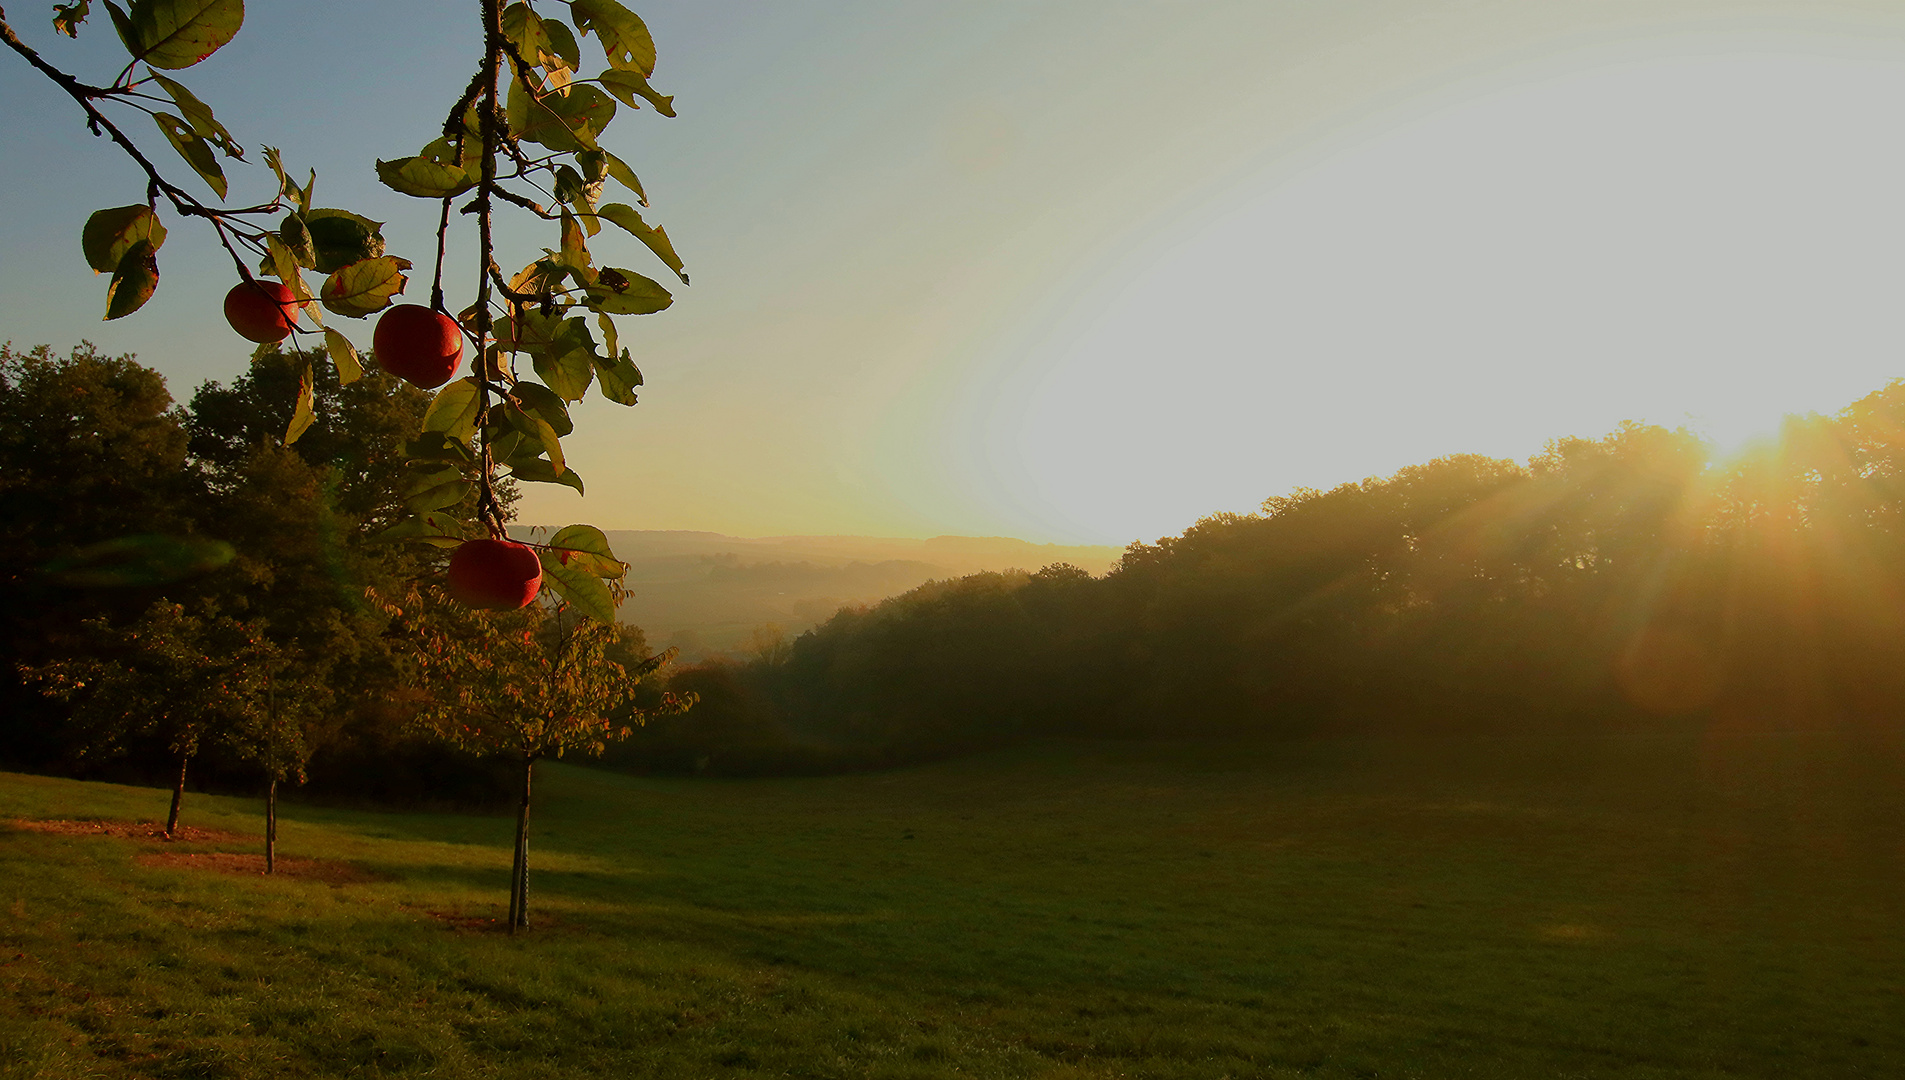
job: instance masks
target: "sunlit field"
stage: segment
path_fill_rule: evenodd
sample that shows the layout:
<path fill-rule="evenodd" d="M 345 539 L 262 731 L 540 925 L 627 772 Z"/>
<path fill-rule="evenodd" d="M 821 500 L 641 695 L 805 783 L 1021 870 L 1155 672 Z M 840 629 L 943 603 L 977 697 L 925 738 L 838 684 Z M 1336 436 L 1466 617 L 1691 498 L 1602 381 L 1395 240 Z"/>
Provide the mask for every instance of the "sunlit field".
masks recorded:
<path fill-rule="evenodd" d="M 498 932 L 513 821 L 503 816 L 407 816 L 291 807 L 281 833 L 283 854 L 340 861 L 276 880 L 187 867 L 194 853 L 255 851 L 244 837 L 176 844 L 28 829 L 16 819 L 155 818 L 165 792 L 8 774 L 0 782 L 1 937 L 0 1067 L 10 1076 L 668 1076 L 926 1077 L 1889 1076 L 1905 1070 L 1905 756 L 1898 743 L 1837 736 L 1658 735 L 1529 741 L 1393 741 L 1259 746 L 1058 744 L 900 772 L 775 781 L 652 780 L 558 764 L 546 769 L 534 831 L 531 930 L 515 939 Z M 200 796 L 187 801 L 187 823 L 246 835 L 262 830 L 257 802 Z"/>

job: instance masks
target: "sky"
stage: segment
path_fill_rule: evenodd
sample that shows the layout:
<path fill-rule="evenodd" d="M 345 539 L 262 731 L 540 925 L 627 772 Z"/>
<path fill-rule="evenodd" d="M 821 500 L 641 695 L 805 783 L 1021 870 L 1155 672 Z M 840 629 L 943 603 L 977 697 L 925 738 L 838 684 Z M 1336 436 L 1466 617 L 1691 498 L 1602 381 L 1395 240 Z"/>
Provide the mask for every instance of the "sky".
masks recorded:
<path fill-rule="evenodd" d="M 1904 373 L 1905 6 L 1825 0 L 1427 0 L 750 3 L 635 3 L 658 40 L 657 87 L 676 96 L 677 119 L 623 110 L 606 144 L 634 165 L 694 280 L 668 312 L 623 322 L 648 383 L 634 411 L 597 401 L 580 407 L 568 454 L 590 495 L 530 484 L 524 521 L 735 534 L 1007 535 L 1061 543 L 1147 541 L 1300 486 L 1329 487 L 1454 452 L 1526 458 L 1554 436 L 1603 434 L 1627 418 L 1694 427 L 1725 447 L 1771 429 L 1786 411 L 1833 411 Z M 252 2 L 239 38 L 183 77 L 247 147 L 276 144 L 294 169 L 318 168 L 318 200 L 383 219 L 391 251 L 428 265 L 435 206 L 382 189 L 370 162 L 417 152 L 473 68 L 479 35 L 468 0 Z M 174 221 L 157 298 L 132 318 L 102 323 L 104 284 L 84 265 L 76 238 L 88 212 L 141 197 L 135 168 L 84 130 L 71 103 L 8 52 L 0 70 L 0 341 L 131 351 L 166 374 L 175 395 L 242 373 L 250 349 L 217 314 L 233 270 L 206 231 Z M 53 62 L 102 83 L 117 70 L 110 27 L 90 24 L 76 43 L 53 37 L 45 10 L 13 4 L 12 25 Z M 548 226 L 517 220 L 500 233 L 501 262 L 518 266 L 554 239 Z M 596 259 L 666 277 L 634 240 L 603 236 Z M 268 170 L 233 167 L 233 200 L 268 194 Z M 126 121 L 165 166 L 185 173 L 149 123 Z M 333 320 L 364 347 L 371 324 Z"/>

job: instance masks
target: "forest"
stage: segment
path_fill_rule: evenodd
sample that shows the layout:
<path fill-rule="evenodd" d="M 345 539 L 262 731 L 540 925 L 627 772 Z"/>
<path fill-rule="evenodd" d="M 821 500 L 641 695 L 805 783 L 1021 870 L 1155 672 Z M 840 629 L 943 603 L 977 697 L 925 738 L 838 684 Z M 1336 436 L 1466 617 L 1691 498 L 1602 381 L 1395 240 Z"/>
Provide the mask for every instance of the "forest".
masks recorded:
<path fill-rule="evenodd" d="M 1629 422 L 1603 438 L 1559 437 L 1528 462 L 1453 455 L 1326 491 L 1300 490 L 1267 498 L 1258 514 L 1216 514 L 1156 543 L 1134 543 L 1102 578 L 1068 565 L 935 582 L 867 609 L 847 609 L 770 657 L 684 669 L 673 678 L 702 696 L 693 715 L 657 721 L 612 755 L 636 767 L 738 774 L 885 766 L 1055 735 L 1148 739 L 1209 736 L 1282 738 L 1358 734 L 1535 734 L 1698 723 L 1747 728 L 1887 723 L 1905 707 L 1905 383 L 1891 383 L 1831 417 L 1789 417 L 1778 435 L 1725 458 L 1691 432 Z"/>
<path fill-rule="evenodd" d="M 1891 384 L 1831 417 L 1790 418 L 1776 438 L 1724 460 L 1692 433 L 1633 423 L 1601 438 L 1558 438 L 1527 463 L 1451 455 L 1357 483 L 1270 497 L 1255 515 L 1217 514 L 1157 543 L 1134 543 L 1103 577 L 1066 564 L 936 581 L 872 606 L 849 606 L 793 641 L 764 638 L 753 656 L 663 667 L 653 690 L 699 696 L 689 712 L 656 716 L 606 753 L 607 765 L 640 771 L 742 775 L 854 770 L 936 759 L 1046 736 L 1284 738 L 1363 733 L 1529 733 L 1699 721 L 1744 726 L 1878 723 L 1905 704 L 1904 550 L 1905 383 Z M 7 764 L 74 775 L 170 781 L 173 762 L 155 729 L 99 730 L 31 678 L 48 664 L 125 650 L 127 634 L 160 611 L 203 625 L 247 625 L 298 661 L 311 796 L 446 805 L 500 802 L 513 784 L 496 763 L 428 737 L 413 720 L 426 704 L 389 613 L 366 599 L 440 572 L 428 551 L 376 538 L 405 512 L 405 447 L 428 396 L 374 369 L 349 387 L 319 376 L 313 428 L 291 448 L 280 444 L 302 359 L 270 352 L 231 384 L 207 383 L 176 404 L 156 371 L 85 347 L 0 354 L 0 526 L 14 555 L 5 572 Z M 243 740 L 206 734 L 192 782 L 239 789 L 255 783 L 261 764 Z M 651 654 L 640 628 L 620 626 L 617 652 L 634 664 Z"/>

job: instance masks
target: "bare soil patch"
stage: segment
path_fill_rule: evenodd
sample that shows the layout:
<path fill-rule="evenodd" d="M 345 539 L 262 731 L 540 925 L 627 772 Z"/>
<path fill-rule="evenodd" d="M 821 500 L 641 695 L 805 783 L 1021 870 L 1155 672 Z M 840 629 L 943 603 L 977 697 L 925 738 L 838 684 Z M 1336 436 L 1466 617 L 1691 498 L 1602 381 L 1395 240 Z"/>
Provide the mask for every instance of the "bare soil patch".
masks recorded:
<path fill-rule="evenodd" d="M 507 933 L 509 929 L 506 916 L 488 917 L 428 909 L 418 909 L 425 915 L 456 931 L 478 933 Z M 571 929 L 571 923 L 547 914 L 538 913 L 532 909 L 529 932 Z"/>
<path fill-rule="evenodd" d="M 202 828 L 182 824 L 171 836 L 167 836 L 161 823 L 146 821 L 133 822 L 108 820 L 14 819 L 5 824 L 21 829 L 58 835 L 110 837 L 167 843 L 196 843 L 213 844 L 236 843 L 262 843 L 262 836 Z"/>
<path fill-rule="evenodd" d="M 181 825 L 169 838 L 160 823 L 148 821 L 131 822 L 110 820 L 14 819 L 5 824 L 20 829 L 56 835 L 121 838 L 159 845 L 175 844 L 262 847 L 263 836 Z M 143 866 L 196 870 L 246 876 L 266 876 L 263 852 L 196 852 L 156 850 L 138 854 L 133 861 Z M 272 876 L 338 885 L 394 880 L 391 876 L 372 871 L 344 861 L 280 855 Z"/>
<path fill-rule="evenodd" d="M 244 876 L 266 876 L 265 861 L 263 854 L 219 852 L 149 852 L 136 855 L 135 862 L 144 866 L 205 871 Z M 333 886 L 393 880 L 389 877 L 343 861 L 286 856 L 276 858 L 274 877 L 320 882 Z"/>

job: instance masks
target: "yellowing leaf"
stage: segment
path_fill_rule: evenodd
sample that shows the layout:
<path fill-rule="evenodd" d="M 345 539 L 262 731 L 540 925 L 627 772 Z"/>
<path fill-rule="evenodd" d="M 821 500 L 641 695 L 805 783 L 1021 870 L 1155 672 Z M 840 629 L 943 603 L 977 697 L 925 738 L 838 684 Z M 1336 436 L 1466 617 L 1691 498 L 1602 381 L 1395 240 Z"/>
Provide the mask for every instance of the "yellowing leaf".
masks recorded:
<path fill-rule="evenodd" d="M 74 0 L 73 4 L 55 5 L 53 23 L 56 33 L 61 33 L 76 40 L 78 27 L 88 18 L 90 4 L 89 0 Z"/>
<path fill-rule="evenodd" d="M 267 234 L 267 253 L 271 273 L 279 278 L 292 292 L 299 302 L 302 312 L 318 325 L 322 325 L 322 316 L 317 304 L 302 276 L 300 266 L 290 249 L 275 235 Z"/>
<path fill-rule="evenodd" d="M 378 160 L 375 165 L 378 177 L 387 186 L 403 194 L 426 198 L 441 198 L 454 196 L 467 191 L 475 185 L 475 180 L 461 166 L 441 163 L 419 156 L 386 161 Z"/>
<path fill-rule="evenodd" d="M 283 441 L 285 446 L 293 445 L 314 423 L 314 377 L 311 363 L 307 357 L 302 364 L 300 372 L 300 384 L 294 414 L 290 421 Z"/>
<path fill-rule="evenodd" d="M 413 265 L 407 260 L 393 256 L 382 256 L 349 264 L 330 275 L 322 289 L 321 298 L 326 309 L 348 317 L 360 318 L 388 307 L 393 296 L 401 292 L 407 282 L 404 272 Z"/>
<path fill-rule="evenodd" d="M 335 329 L 325 328 L 325 334 L 327 350 L 338 372 L 340 385 L 350 385 L 362 376 L 362 368 L 355 349 L 349 340 Z"/>

